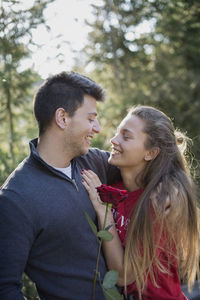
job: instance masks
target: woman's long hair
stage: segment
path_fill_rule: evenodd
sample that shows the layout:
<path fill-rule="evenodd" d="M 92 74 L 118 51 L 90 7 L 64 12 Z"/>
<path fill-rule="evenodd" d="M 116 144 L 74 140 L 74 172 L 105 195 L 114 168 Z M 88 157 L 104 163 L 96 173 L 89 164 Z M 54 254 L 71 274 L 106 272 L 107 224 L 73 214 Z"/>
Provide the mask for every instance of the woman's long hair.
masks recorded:
<path fill-rule="evenodd" d="M 195 195 L 195 189 L 184 154 L 184 146 L 183 135 L 179 132 L 177 135 L 170 119 L 162 112 L 154 108 L 147 106 L 135 106 L 130 112 L 130 114 L 138 117 L 144 121 L 144 131 L 147 135 L 147 139 L 145 145 L 145 149 L 151 149 L 155 147 L 159 149 L 159 153 L 156 158 L 148 163 L 144 171 L 138 177 L 139 184 L 143 188 L 143 192 L 132 214 L 127 234 L 124 263 L 125 267 L 125 283 L 127 266 L 131 264 L 135 277 L 140 299 L 143 290 L 147 282 L 147 278 L 149 275 L 154 285 L 158 287 L 159 283 L 156 279 L 155 269 L 170 275 L 170 264 L 178 263 L 179 276 L 188 283 L 190 289 L 198 273 L 199 259 L 198 211 Z M 163 248 L 167 256 L 167 264 L 159 260 L 158 254 Z"/>

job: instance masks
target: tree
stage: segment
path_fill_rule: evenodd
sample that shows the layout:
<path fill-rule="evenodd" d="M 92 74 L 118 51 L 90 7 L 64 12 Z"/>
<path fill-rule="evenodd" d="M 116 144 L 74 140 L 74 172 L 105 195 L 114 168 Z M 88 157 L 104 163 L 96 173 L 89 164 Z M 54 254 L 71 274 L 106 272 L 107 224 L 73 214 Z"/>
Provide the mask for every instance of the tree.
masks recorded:
<path fill-rule="evenodd" d="M 102 115 L 103 131 L 102 146 L 109 146 L 104 141 L 109 139 L 114 130 L 130 106 L 137 104 L 143 104 L 152 105 L 161 109 L 171 117 L 177 127 L 188 134 L 194 141 L 193 151 L 197 159 L 199 159 L 199 133 L 200 121 L 199 117 L 200 105 L 200 60 L 199 56 L 200 40 L 200 2 L 196 0 L 191 1 L 181 0 L 135 0 L 102 0 L 99 5 L 93 5 L 94 22 L 90 24 L 91 28 L 88 45 L 84 50 L 88 58 L 87 64 L 93 62 L 94 67 L 92 76 L 98 79 L 106 89 L 109 98 L 106 105 L 102 109 Z M 139 31 L 146 23 L 147 31 Z"/>
<path fill-rule="evenodd" d="M 0 87 L 1 91 L 0 98 L 0 118 L 1 122 L 0 133 L 1 150 L 0 167 L 0 181 L 2 182 L 18 162 L 23 158 L 25 153 L 22 146 L 24 140 L 27 141 L 24 133 L 28 127 L 31 116 L 32 118 L 31 107 L 32 89 L 34 83 L 38 82 L 39 76 L 29 68 L 22 70 L 21 65 L 22 60 L 26 58 L 30 55 L 30 49 L 27 47 L 33 44 L 32 37 L 32 30 L 41 24 L 45 24 L 43 13 L 46 7 L 52 0 L 41 1 L 39 0 L 35 0 L 32 6 L 28 9 L 23 9 L 21 1 L 13 0 L 1 0 L 0 9 Z"/>

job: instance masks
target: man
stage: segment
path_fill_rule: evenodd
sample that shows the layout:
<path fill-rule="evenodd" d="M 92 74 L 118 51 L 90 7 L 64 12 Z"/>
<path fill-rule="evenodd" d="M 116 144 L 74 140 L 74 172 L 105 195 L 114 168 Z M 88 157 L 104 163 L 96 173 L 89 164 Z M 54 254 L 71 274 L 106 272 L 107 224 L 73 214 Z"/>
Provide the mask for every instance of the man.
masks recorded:
<path fill-rule="evenodd" d="M 39 138 L 30 142 L 31 154 L 17 168 L 10 176 L 1 188 L 0 197 L 0 300 L 20 300 L 24 299 L 21 289 L 21 278 L 24 271 L 34 282 L 41 300 L 72 300 L 89 299 L 91 294 L 98 244 L 97 240 L 87 222 L 84 212 L 88 213 L 96 223 L 96 216 L 87 193 L 81 182 L 81 172 L 83 168 L 93 170 L 99 177 L 103 183 L 109 183 L 118 175 L 118 171 L 110 166 L 107 162 L 109 153 L 95 149 L 89 149 L 91 139 L 101 130 L 97 118 L 96 101 L 104 101 L 104 92 L 102 88 L 89 78 L 73 72 L 69 73 L 63 72 L 48 79 L 39 89 L 35 96 L 34 105 L 34 111 L 39 129 Z M 105 261 L 101 252 L 99 267 L 100 276 L 103 277 L 106 271 Z M 95 300 L 104 300 L 103 292 L 98 282 L 95 295 Z"/>

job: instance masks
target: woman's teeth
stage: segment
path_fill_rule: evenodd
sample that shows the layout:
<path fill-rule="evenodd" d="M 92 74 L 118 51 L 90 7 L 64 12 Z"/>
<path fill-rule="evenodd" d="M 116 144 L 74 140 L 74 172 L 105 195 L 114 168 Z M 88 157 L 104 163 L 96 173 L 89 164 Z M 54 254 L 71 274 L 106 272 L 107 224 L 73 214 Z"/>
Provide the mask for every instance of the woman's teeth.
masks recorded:
<path fill-rule="evenodd" d="M 115 149 L 112 149 L 112 153 L 115 154 L 120 154 L 121 152 Z"/>

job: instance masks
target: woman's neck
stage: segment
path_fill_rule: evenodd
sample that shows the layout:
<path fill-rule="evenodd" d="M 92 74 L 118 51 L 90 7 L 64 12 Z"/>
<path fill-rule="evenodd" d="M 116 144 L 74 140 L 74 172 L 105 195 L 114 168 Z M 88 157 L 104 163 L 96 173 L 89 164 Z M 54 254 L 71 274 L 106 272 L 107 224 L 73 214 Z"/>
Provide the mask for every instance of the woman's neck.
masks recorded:
<path fill-rule="evenodd" d="M 140 188 L 142 187 L 137 183 L 137 182 L 139 178 L 138 179 L 139 172 L 132 170 L 128 171 L 130 170 L 125 169 L 121 169 L 120 168 L 121 174 L 123 181 L 125 187 L 129 192 L 134 191 Z"/>

